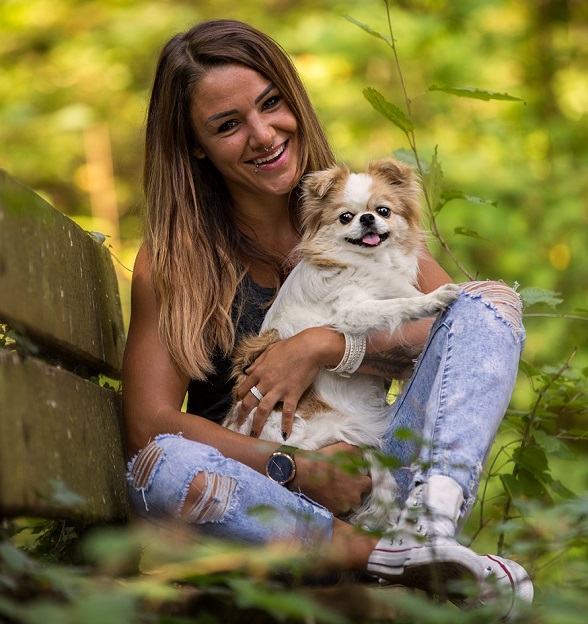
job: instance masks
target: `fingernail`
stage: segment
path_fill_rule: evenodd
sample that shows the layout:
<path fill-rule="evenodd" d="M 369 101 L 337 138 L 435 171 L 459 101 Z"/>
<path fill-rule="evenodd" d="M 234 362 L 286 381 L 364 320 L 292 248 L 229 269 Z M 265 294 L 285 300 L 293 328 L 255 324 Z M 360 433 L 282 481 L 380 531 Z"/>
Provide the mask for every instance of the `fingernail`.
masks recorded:
<path fill-rule="evenodd" d="M 250 437 L 257 438 L 257 434 L 256 432 L 252 430 L 250 433 Z"/>
<path fill-rule="evenodd" d="M 283 431 L 282 432 L 282 437 L 285 442 L 288 438 L 288 436 L 287 432 Z"/>

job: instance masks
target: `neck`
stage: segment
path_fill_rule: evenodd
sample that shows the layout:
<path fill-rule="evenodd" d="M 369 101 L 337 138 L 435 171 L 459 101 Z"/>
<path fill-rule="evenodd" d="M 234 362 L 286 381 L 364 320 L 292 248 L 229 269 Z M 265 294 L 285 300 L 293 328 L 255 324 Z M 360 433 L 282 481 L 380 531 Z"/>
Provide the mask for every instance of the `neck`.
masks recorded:
<path fill-rule="evenodd" d="M 234 200 L 235 213 L 237 225 L 241 231 L 257 243 L 262 248 L 273 255 L 289 255 L 293 248 L 299 241 L 299 237 L 290 219 L 289 210 L 289 196 L 275 196 L 267 195 L 262 197 L 242 196 Z"/>

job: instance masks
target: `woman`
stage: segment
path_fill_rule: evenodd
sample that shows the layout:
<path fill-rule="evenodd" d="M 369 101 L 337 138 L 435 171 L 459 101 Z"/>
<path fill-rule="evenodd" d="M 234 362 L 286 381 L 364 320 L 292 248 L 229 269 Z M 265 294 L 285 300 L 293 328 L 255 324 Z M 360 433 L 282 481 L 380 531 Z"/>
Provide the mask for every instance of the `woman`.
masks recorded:
<path fill-rule="evenodd" d="M 148 518 L 176 517 L 210 535 L 256 543 L 285 540 L 307 545 L 326 544 L 342 570 L 363 570 L 398 583 L 429 588 L 431 578 L 467 574 L 478 579 L 482 593 L 489 591 L 488 574 L 507 592 L 506 617 L 516 597 L 530 602 L 533 590 L 525 571 L 513 561 L 478 555 L 457 543 L 454 535 L 473 504 L 485 459 L 509 400 L 524 339 L 518 295 L 500 283 L 471 283 L 441 319 L 407 324 L 401 337 L 378 336 L 370 338 L 362 368 L 390 378 L 408 377 L 416 351 L 424 350 L 404 393 L 395 404 L 395 430 L 408 428 L 415 433 L 409 441 L 390 432 L 389 452 L 403 463 L 395 475 L 408 504 L 399 519 L 398 534 L 378 541 L 337 519 L 359 504 L 371 485 L 369 475 L 351 476 L 328 459 L 336 453 L 361 453 L 343 442 L 321 450 L 325 460 L 288 448 L 280 450 L 284 480 L 274 474 L 276 445 L 229 431 L 219 425 L 230 403 L 230 357 L 238 336 L 259 330 L 265 310 L 291 267 L 292 253 L 301 236 L 297 208 L 299 181 L 305 173 L 331 166 L 335 160 L 306 93 L 288 57 L 271 38 L 240 22 L 221 20 L 203 23 L 169 40 L 158 63 L 148 114 L 145 158 L 146 236 L 136 260 L 132 289 L 132 311 L 123 369 L 123 399 L 127 441 L 132 458 L 127 476 L 135 509 Z M 322 366 L 336 367 L 344 355 L 345 337 L 325 328 L 314 328 L 270 346 L 247 371 L 247 379 L 238 390 L 243 416 L 257 406 L 253 431 L 259 431 L 275 403 L 284 402 L 283 430 L 286 441 L 298 400 Z M 451 280 L 423 246 L 419 284 L 425 293 Z M 250 511 L 261 506 L 274 508 L 272 517 L 261 519 Z M 188 412 L 180 411 L 188 391 Z"/>

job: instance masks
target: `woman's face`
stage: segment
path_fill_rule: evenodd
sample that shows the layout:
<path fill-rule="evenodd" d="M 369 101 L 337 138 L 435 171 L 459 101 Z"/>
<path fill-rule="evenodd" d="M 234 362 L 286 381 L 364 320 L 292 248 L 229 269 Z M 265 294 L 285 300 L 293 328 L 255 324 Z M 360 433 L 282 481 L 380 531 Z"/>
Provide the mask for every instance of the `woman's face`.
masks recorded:
<path fill-rule="evenodd" d="M 277 89 L 269 80 L 252 69 L 236 64 L 217 67 L 208 71 L 198 85 L 193 98 L 191 117 L 198 143 L 194 152 L 198 158 L 208 157 L 223 176 L 233 198 L 238 202 L 240 197 L 260 194 L 287 195 L 299 181 L 298 162 L 299 151 L 298 128 L 295 117 Z"/>

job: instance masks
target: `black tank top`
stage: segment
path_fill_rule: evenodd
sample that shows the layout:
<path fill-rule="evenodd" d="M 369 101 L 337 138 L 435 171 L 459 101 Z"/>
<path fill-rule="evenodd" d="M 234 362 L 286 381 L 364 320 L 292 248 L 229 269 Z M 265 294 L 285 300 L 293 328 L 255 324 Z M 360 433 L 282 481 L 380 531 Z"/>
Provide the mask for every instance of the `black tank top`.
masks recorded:
<path fill-rule="evenodd" d="M 191 380 L 188 390 L 187 412 L 201 416 L 217 422 L 222 421 L 227 413 L 232 401 L 231 394 L 233 383 L 230 377 L 232 368 L 231 359 L 220 355 L 214 355 L 212 360 L 216 370 L 205 381 Z M 234 323 L 237 343 L 242 336 L 259 333 L 267 308 L 275 293 L 274 289 L 261 287 L 246 275 L 236 296 L 232 308 L 232 319 Z"/>

